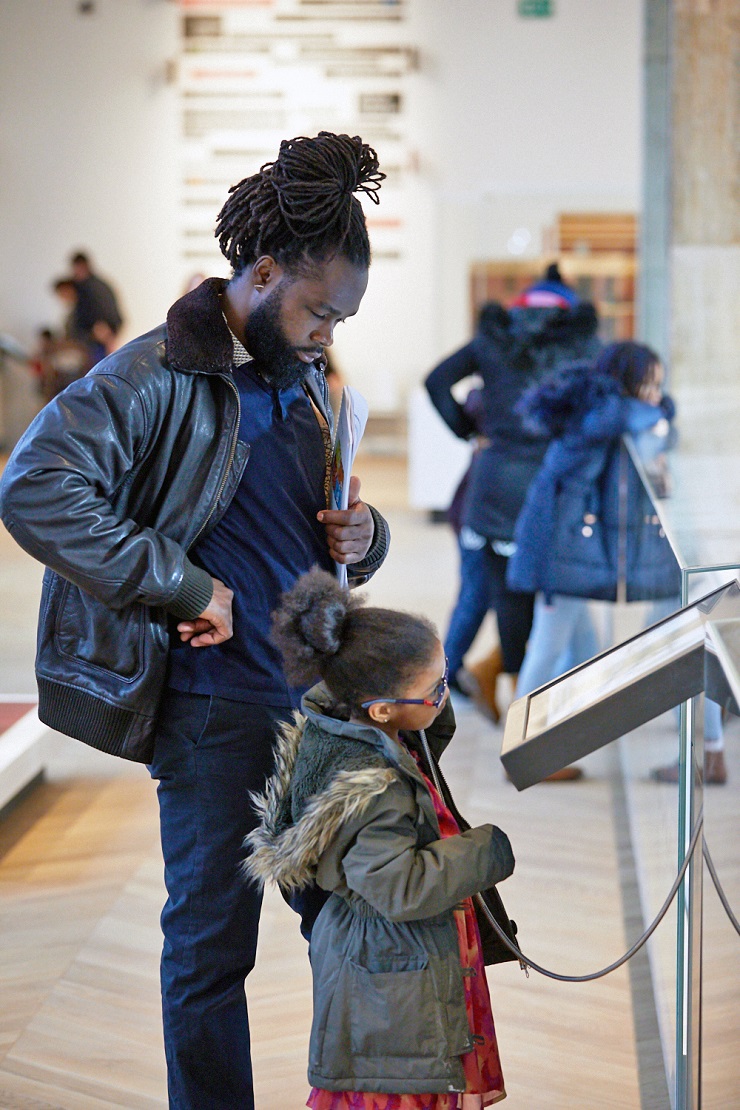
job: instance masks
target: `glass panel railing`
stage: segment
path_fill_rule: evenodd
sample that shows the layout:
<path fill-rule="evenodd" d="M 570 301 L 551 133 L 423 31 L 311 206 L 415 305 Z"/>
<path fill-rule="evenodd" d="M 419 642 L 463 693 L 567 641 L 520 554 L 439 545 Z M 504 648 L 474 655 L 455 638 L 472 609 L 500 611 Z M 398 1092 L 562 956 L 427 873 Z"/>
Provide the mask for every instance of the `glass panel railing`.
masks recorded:
<path fill-rule="evenodd" d="M 641 764 L 633 736 L 624 738 L 636 839 L 640 854 L 664 880 L 676 869 L 676 854 L 681 861 L 695 821 L 703 818 L 704 858 L 695 857 L 679 896 L 674 943 L 666 930 L 659 930 L 651 942 L 651 968 L 661 1019 L 672 1101 L 679 1110 L 700 1106 L 722 1108 L 734 1104 L 740 1085 L 740 970 L 738 924 L 740 913 L 740 874 L 736 863 L 738 836 L 738 783 L 731 773 L 738 737 L 737 690 L 740 680 L 740 623 L 721 619 L 708 625 L 706 694 L 692 699 L 681 709 L 678 729 L 666 728 L 665 765 L 677 765 L 676 783 L 653 793 L 640 777 Z M 685 430 L 670 460 L 666 483 L 661 483 L 640 458 L 634 443 L 627 444 L 630 460 L 643 483 L 655 515 L 681 570 L 681 602 L 690 604 L 738 575 L 740 552 L 740 440 L 736 432 L 740 401 L 735 390 L 684 389 L 677 398 Z M 648 914 L 663 885 L 646 880 Z M 673 1036 L 675 1045 L 672 1069 L 666 1042 Z M 670 1015 L 672 993 L 675 1003 L 672 1021 Z M 671 824 L 676 834 L 671 845 Z"/>
<path fill-rule="evenodd" d="M 613 503 L 603 506 L 603 528 L 617 518 L 618 604 L 610 606 L 610 648 L 515 701 L 509 710 L 501 756 L 511 780 L 522 791 L 567 764 L 616 741 L 623 802 L 618 833 L 628 850 L 630 874 L 620 878 L 629 946 L 648 934 L 647 944 L 630 956 L 629 965 L 641 1104 L 683 1110 L 734 1105 L 740 1079 L 740 962 L 737 957 L 740 908 L 740 876 L 734 858 L 738 834 L 737 785 L 716 772 L 724 764 L 723 733 L 736 743 L 740 700 L 740 578 L 737 558 L 731 557 L 732 506 L 720 513 L 712 491 L 701 505 L 696 483 L 673 482 L 664 461 L 644 457 L 634 442 L 626 441 L 619 454 L 619 480 L 606 491 Z M 675 468 L 680 478 L 692 471 L 679 451 Z M 678 895 L 665 914 L 666 894 L 674 888 Z M 595 536 L 600 522 L 595 515 L 586 524 Z M 718 487 L 723 497 L 733 484 L 729 478 Z M 720 561 L 691 562 L 712 556 Z"/>
<path fill-rule="evenodd" d="M 632 910 L 634 937 L 626 958 L 640 957 L 642 938 L 648 939 L 641 975 L 632 974 L 632 999 L 637 1042 L 641 1093 L 653 1092 L 649 1105 L 689 1110 L 703 1106 L 729 1107 L 737 1089 L 736 1054 L 727 1051 L 736 1034 L 740 1001 L 738 990 L 736 870 L 733 866 L 736 810 L 728 791 L 719 807 L 704 806 L 704 735 L 709 741 L 708 706 L 737 713 L 740 702 L 740 580 L 736 579 L 516 701 L 508 713 L 501 758 L 512 782 L 522 791 L 568 764 L 618 740 L 626 799 L 620 836 L 631 841 L 637 895 Z M 677 733 L 679 761 L 674 781 L 659 782 L 644 773 L 644 752 L 652 747 L 661 713 L 680 706 L 679 722 L 670 713 L 663 722 L 674 742 Z M 709 885 L 702 854 L 717 895 L 715 913 L 703 905 L 703 889 Z M 674 892 L 678 896 L 667 927 L 665 913 Z M 716 863 L 709 847 L 716 833 Z M 589 977 L 611 973 L 617 963 Z"/>

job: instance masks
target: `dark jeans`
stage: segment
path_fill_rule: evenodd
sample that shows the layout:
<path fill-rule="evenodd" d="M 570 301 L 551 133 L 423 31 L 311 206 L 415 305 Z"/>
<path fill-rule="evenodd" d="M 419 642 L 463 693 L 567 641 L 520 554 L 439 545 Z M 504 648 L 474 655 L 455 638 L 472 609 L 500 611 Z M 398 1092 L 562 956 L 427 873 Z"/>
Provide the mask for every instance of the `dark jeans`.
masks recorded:
<path fill-rule="evenodd" d="M 533 621 L 534 594 L 510 591 L 506 584 L 507 557 L 494 551 L 489 540 L 464 527 L 458 539 L 461 561 L 460 571 L 461 583 L 458 597 L 445 641 L 445 652 L 448 658 L 450 675 L 454 677 L 462 664 L 464 656 L 474 640 L 486 612 L 490 608 L 495 611 L 504 672 L 510 674 L 518 674 L 522 664 Z"/>
<path fill-rule="evenodd" d="M 464 657 L 476 637 L 483 620 L 492 603 L 492 588 L 489 561 L 490 548 L 487 541 L 466 529 L 458 538 L 460 558 L 460 588 L 455 607 L 451 615 L 448 631 L 445 640 L 445 652 L 448 659 L 450 676 L 454 677 L 462 665 Z"/>
<path fill-rule="evenodd" d="M 162 1005 L 170 1107 L 176 1110 L 254 1110 L 245 978 L 254 967 L 262 892 L 240 875 L 244 836 L 258 823 L 247 794 L 262 789 L 273 766 L 273 746 L 278 724 L 291 716 L 289 710 L 169 691 L 164 699 L 150 773 L 158 780 L 161 833 L 168 897 L 161 918 L 164 941 L 161 964 Z"/>
<path fill-rule="evenodd" d="M 502 652 L 504 672 L 508 674 L 518 674 L 524 658 L 527 642 L 532 627 L 534 606 L 534 594 L 515 592 L 508 589 L 506 583 L 506 574 L 508 558 L 493 551 L 489 543 L 486 547 L 491 578 L 492 606 L 495 610 L 499 637 Z"/>

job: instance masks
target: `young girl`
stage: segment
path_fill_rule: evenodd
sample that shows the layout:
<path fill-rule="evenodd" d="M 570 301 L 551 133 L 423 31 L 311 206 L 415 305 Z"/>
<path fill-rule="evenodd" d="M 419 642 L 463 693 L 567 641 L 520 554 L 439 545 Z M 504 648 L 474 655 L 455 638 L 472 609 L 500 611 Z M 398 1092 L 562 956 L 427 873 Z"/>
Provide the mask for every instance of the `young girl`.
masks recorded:
<path fill-rule="evenodd" d="M 482 943 L 471 896 L 481 891 L 510 937 L 514 935 L 495 891 L 486 890 L 511 875 L 515 863 L 507 835 L 491 824 L 471 829 L 458 814 L 435 762 L 454 732 L 444 651 L 433 626 L 421 617 L 379 608 L 366 608 L 325 573 L 314 568 L 287 593 L 275 618 L 274 637 L 283 654 L 287 678 L 298 685 L 320 675 L 324 681 L 305 694 L 295 726 L 286 729 L 276 753 L 276 769 L 264 795 L 256 798 L 262 824 L 249 838 L 248 873 L 263 882 L 269 878 L 288 891 L 316 882 L 330 894 L 313 927 L 310 950 L 314 987 L 314 1009 L 309 1054 L 310 1108 L 321 1110 L 476 1110 L 506 1097 L 483 963 L 507 957 L 493 951 L 491 928 Z"/>

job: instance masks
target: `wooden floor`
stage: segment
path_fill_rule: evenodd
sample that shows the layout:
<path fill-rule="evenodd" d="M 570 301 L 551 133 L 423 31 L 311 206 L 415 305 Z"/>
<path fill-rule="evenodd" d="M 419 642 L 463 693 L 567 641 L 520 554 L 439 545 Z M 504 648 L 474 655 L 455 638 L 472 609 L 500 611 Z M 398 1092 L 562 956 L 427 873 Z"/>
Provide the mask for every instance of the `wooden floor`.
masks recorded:
<path fill-rule="evenodd" d="M 164 898 L 155 793 L 145 769 L 93 752 L 66 738 L 50 735 L 49 776 L 0 822 L 0 1110 L 90 1110 L 107 1107 L 150 1108 L 167 1106 L 158 990 L 159 914 Z M 461 809 L 472 822 L 493 820 L 509 832 L 517 858 L 516 873 L 501 889 L 510 913 L 518 922 L 521 945 L 539 962 L 569 975 L 591 971 L 614 960 L 627 947 L 623 839 L 619 821 L 625 757 L 640 786 L 636 819 L 644 828 L 658 808 L 666 819 L 651 851 L 649 834 L 642 838 L 635 859 L 648 889 L 659 902 L 670 885 L 675 846 L 670 839 L 672 790 L 644 782 L 644 768 L 672 755 L 676 741 L 665 719 L 636 752 L 612 746 L 584 761 L 586 780 L 577 784 L 541 785 L 520 794 L 503 778 L 498 756 L 502 733 L 462 700 L 458 705 L 458 736 L 443 765 Z M 626 1110 L 666 1104 L 647 1100 L 640 1079 L 641 1047 L 635 1040 L 630 975 L 627 968 L 591 984 L 566 984 L 524 974 L 512 963 L 488 971 L 509 1105 L 522 1110 Z M 307 1098 L 306 1056 L 310 1015 L 310 971 L 294 915 L 274 892 L 268 892 L 263 913 L 258 964 L 248 986 L 258 1110 L 298 1110 Z M 370 591 L 373 601 L 426 612 L 444 626 L 457 577 L 456 553 L 449 530 L 406 510 L 397 468 L 381 463 L 368 467 L 364 494 L 388 510 L 394 540 L 392 565 L 377 576 Z M 32 622 L 38 593 L 38 574 L 1 533 L 3 619 L 23 583 L 18 607 L 24 621 L 14 648 L 0 647 L 10 661 L 0 692 L 31 691 Z M 711 975 L 712 1025 L 721 1052 L 735 1060 L 727 1042 L 737 1024 L 737 939 L 713 906 L 717 955 L 723 960 L 724 976 Z M 710 1104 L 728 1110 L 740 1089 L 736 1077 Z M 726 833 L 737 809 L 727 791 L 719 830 Z M 718 846 L 722 867 L 734 866 L 734 854 L 726 843 Z M 477 646 L 485 651 L 488 629 Z"/>

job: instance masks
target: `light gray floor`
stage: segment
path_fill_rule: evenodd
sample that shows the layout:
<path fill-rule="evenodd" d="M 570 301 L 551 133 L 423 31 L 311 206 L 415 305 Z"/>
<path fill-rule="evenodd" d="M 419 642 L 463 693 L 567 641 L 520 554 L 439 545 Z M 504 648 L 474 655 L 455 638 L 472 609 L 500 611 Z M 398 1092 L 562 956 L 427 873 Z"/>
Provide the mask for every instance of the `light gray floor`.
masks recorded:
<path fill-rule="evenodd" d="M 503 892 L 521 927 L 522 944 L 559 971 L 579 974 L 612 961 L 660 904 L 675 872 L 676 791 L 648 782 L 649 767 L 674 759 L 677 749 L 675 722 L 670 715 L 584 760 L 585 782 L 566 786 L 539 786 L 520 795 L 506 782 L 498 758 L 503 731 L 482 718 L 466 699 L 457 699 L 458 737 L 444 764 L 462 809 L 474 821 L 495 820 L 509 831 L 519 859 L 517 876 Z M 367 590 L 372 602 L 426 613 L 444 629 L 457 585 L 457 554 L 452 534 L 446 526 L 430 524 L 423 514 L 402 508 L 387 509 L 393 536 L 392 559 Z M 660 1055 L 672 1053 L 674 922 L 671 918 L 632 978 L 639 1040 L 633 1068 L 639 1072 L 640 1102 L 626 1101 L 621 1105 L 665 1106 L 665 1080 L 661 1080 Z M 34 693 L 33 664 L 36 617 L 42 572 L 0 528 L 0 694 Z M 48 777 L 60 781 L 75 775 L 147 776 L 144 768 L 99 754 L 68 738 L 48 735 Z M 608 920 L 579 875 L 579 861 L 603 850 L 602 844 L 616 845 L 617 860 Z M 740 780 L 736 723 L 727 730 L 732 785 L 708 797 L 708 816 L 725 832 L 736 808 L 735 784 Z M 589 1010 L 592 987 L 562 990 L 576 1010 L 569 1019 L 584 1030 L 598 1017 Z M 519 981 L 508 987 L 509 975 L 501 991 L 503 1012 L 532 1004 L 538 988 Z M 560 941 L 543 949 L 542 924 L 551 914 Z M 482 654 L 494 640 L 494 626 L 487 623 L 472 654 Z M 720 933 L 725 924 L 712 905 L 713 920 Z M 509 690 L 505 678 L 500 685 L 504 705 Z M 400 500 L 388 490 L 391 505 Z M 714 891 L 705 891 L 708 903 Z"/>

